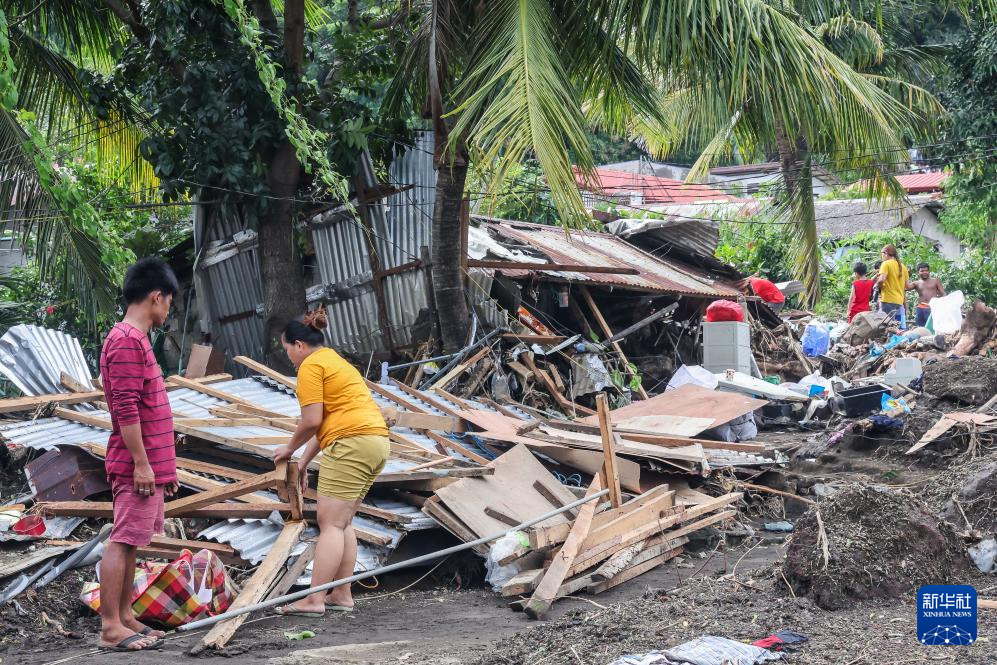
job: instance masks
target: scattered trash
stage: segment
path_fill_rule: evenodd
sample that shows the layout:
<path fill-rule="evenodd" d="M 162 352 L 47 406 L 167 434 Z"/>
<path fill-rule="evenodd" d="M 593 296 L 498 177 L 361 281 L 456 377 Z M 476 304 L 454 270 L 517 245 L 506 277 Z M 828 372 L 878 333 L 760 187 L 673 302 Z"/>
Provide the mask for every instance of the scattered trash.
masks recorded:
<path fill-rule="evenodd" d="M 302 630 L 297 632 L 289 631 L 284 632 L 285 637 L 290 640 L 301 640 L 308 639 L 316 637 L 316 633 L 310 630 Z"/>

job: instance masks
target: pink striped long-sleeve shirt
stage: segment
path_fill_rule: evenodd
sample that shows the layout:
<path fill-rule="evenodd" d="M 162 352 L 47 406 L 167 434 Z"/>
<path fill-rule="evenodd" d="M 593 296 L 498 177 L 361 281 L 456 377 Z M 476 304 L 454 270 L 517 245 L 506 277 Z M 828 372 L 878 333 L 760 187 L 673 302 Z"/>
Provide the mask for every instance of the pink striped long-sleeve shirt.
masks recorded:
<path fill-rule="evenodd" d="M 172 414 L 161 370 L 155 359 L 148 336 L 129 324 L 123 322 L 116 324 L 105 339 L 100 363 L 104 394 L 111 414 L 112 432 L 108 443 L 105 464 L 108 477 L 131 478 L 134 473 L 134 462 L 121 434 L 121 427 L 137 423 L 141 425 L 144 447 L 157 484 L 176 482 L 175 445 Z"/>

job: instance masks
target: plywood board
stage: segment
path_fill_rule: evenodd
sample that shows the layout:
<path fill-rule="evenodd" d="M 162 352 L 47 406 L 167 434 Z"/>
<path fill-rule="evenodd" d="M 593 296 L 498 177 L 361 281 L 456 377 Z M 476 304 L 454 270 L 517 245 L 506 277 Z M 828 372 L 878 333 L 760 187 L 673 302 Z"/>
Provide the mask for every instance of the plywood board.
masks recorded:
<path fill-rule="evenodd" d="M 566 447 L 561 445 L 530 440 L 525 443 L 533 450 L 566 465 L 583 472 L 588 475 L 594 475 L 600 472 L 603 464 L 603 456 L 599 452 Z M 640 478 L 641 468 L 637 462 L 619 457 L 617 461 L 617 470 L 619 474 L 621 486 L 629 491 L 637 493 L 641 493 Z"/>
<path fill-rule="evenodd" d="M 494 475 L 478 478 L 466 478 L 437 490 L 437 495 L 450 511 L 473 532 L 480 537 L 494 534 L 509 528 L 503 522 L 485 514 L 485 508 L 489 507 L 522 522 L 551 511 L 550 502 L 532 486 L 539 480 L 549 492 L 565 503 L 571 503 L 576 497 L 552 476 L 525 446 L 516 446 L 487 465 L 494 470 Z M 564 515 L 557 515 L 543 524 L 553 524 L 569 521 Z"/>
<path fill-rule="evenodd" d="M 718 426 L 758 409 L 768 403 L 764 400 L 760 400 L 738 393 L 710 390 L 690 383 L 673 390 L 614 410 L 610 413 L 612 425 L 621 431 L 628 429 L 678 436 L 693 436 L 707 429 Z M 595 417 L 580 419 L 583 423 L 597 425 L 599 420 Z"/>

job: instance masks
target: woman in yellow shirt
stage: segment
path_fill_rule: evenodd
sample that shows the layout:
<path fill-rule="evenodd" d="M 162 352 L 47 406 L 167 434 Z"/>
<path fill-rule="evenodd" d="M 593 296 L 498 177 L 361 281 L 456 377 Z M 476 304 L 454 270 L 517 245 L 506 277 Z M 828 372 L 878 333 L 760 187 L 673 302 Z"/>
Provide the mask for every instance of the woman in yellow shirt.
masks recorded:
<path fill-rule="evenodd" d="M 300 422 L 289 443 L 277 449 L 274 454 L 275 462 L 291 459 L 295 451 L 304 444 L 305 448 L 299 460 L 304 483 L 307 479 L 306 466 L 321 452 L 318 492 L 317 517 L 320 531 L 313 564 L 312 585 L 316 586 L 353 575 L 357 556 L 357 542 L 352 523 L 357 507 L 386 463 L 390 449 L 387 426 L 360 373 L 333 350 L 325 346 L 323 331 L 328 324 L 324 309 L 317 309 L 288 324 L 282 334 L 282 345 L 297 370 L 297 395 L 301 410 Z M 327 608 L 342 611 L 352 611 L 353 603 L 350 586 L 345 584 L 328 593 L 318 592 L 290 605 L 276 609 L 279 614 L 299 616 L 322 616 Z"/>
<path fill-rule="evenodd" d="M 897 249 L 894 245 L 888 244 L 880 251 L 883 260 L 875 283 L 880 287 L 880 310 L 900 323 L 905 322 L 905 295 L 908 278 L 908 270 L 900 261 Z"/>

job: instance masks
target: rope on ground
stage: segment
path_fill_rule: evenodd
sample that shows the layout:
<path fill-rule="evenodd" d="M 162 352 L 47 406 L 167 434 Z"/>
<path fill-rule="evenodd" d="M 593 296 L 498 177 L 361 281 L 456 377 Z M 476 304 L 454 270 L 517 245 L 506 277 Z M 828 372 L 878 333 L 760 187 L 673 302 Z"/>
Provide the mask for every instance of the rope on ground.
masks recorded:
<path fill-rule="evenodd" d="M 394 595 L 406 591 L 421 582 L 438 569 L 438 568 L 451 557 L 448 556 L 443 559 L 426 573 L 416 580 L 405 587 L 392 592 L 374 595 L 375 596 L 362 596 L 356 599 L 356 602 L 378 599 Z"/>

